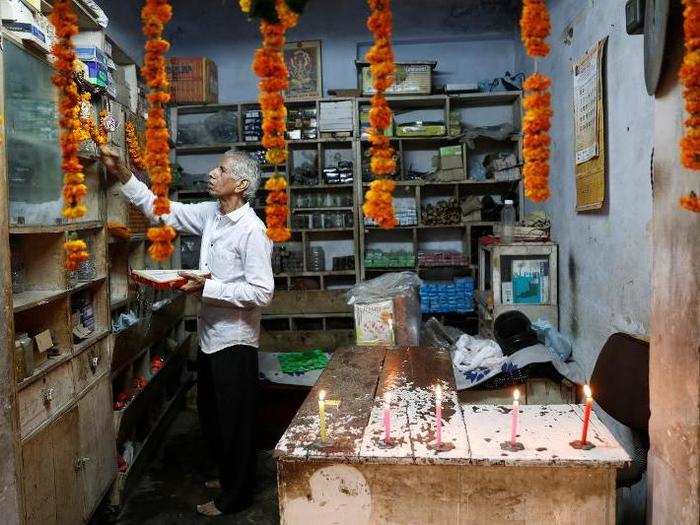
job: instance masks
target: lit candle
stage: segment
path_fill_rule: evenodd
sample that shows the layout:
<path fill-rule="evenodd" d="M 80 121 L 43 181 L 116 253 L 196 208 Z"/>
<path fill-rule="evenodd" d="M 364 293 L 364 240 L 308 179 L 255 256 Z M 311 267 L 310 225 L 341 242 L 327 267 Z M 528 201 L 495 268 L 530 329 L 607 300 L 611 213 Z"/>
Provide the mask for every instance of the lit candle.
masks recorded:
<path fill-rule="evenodd" d="M 390 445 L 391 441 L 391 416 L 390 411 L 391 395 L 388 391 L 384 395 L 384 409 L 383 413 L 384 431 L 384 441 L 386 445 Z"/>
<path fill-rule="evenodd" d="M 435 386 L 436 404 L 436 427 L 435 425 L 436 447 L 439 449 L 442 445 L 442 393 L 440 385 Z"/>
<path fill-rule="evenodd" d="M 326 394 L 325 390 L 320 390 L 318 396 L 320 427 L 320 438 L 323 442 L 327 440 L 326 418 L 325 409 L 325 400 Z"/>
<path fill-rule="evenodd" d="M 513 393 L 513 403 L 511 413 L 511 436 L 510 441 L 512 445 L 516 444 L 517 429 L 518 423 L 519 404 L 519 400 L 520 394 L 518 389 L 515 389 Z"/>
<path fill-rule="evenodd" d="M 585 398 L 585 403 L 583 421 L 583 425 L 581 439 L 581 445 L 585 445 L 587 442 L 587 435 L 589 424 L 590 416 L 593 402 L 592 393 L 590 388 L 587 384 L 583 386 Z"/>

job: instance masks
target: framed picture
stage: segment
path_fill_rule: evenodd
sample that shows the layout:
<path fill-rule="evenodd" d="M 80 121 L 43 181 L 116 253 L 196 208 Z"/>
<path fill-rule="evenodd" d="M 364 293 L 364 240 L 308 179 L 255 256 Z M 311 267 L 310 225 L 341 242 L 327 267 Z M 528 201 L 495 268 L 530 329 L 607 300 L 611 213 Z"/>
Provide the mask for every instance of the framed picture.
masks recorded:
<path fill-rule="evenodd" d="M 321 97 L 323 93 L 322 80 L 321 40 L 311 41 L 288 42 L 284 49 L 284 60 L 289 72 L 289 87 L 285 93 L 285 99 L 299 99 Z"/>

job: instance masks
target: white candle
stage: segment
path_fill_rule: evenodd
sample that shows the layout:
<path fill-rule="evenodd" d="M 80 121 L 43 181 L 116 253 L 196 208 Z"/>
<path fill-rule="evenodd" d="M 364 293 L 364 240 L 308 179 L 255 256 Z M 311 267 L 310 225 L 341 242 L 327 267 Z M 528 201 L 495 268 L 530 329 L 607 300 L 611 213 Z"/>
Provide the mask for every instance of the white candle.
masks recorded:
<path fill-rule="evenodd" d="M 441 447 L 442 443 L 442 393 L 440 385 L 435 386 L 436 404 L 436 425 L 435 427 L 436 445 L 437 448 Z"/>
<path fill-rule="evenodd" d="M 320 390 L 318 397 L 319 410 L 320 430 L 320 438 L 323 442 L 327 440 L 326 420 L 325 409 L 325 400 L 326 394 L 325 390 Z"/>
<path fill-rule="evenodd" d="M 519 405 L 519 400 L 520 394 L 518 389 L 515 389 L 513 393 L 513 403 L 511 413 L 511 436 L 510 440 L 511 444 L 515 445 L 516 441 L 518 421 Z"/>
<path fill-rule="evenodd" d="M 384 430 L 384 441 L 386 445 L 389 445 L 391 441 L 391 415 L 390 413 L 391 395 L 388 391 L 384 395 L 384 410 L 383 414 Z"/>

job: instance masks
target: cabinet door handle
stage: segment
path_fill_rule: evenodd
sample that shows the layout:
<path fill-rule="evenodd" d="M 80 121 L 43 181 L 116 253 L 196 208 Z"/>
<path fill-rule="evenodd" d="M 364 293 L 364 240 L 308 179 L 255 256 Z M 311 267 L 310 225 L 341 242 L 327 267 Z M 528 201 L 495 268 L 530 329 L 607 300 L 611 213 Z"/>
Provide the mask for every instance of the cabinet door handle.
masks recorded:
<path fill-rule="evenodd" d="M 91 461 L 91 458 L 87 457 L 76 458 L 74 465 L 75 472 L 79 471 L 84 470 L 86 465 Z"/>
<path fill-rule="evenodd" d="M 99 363 L 99 356 L 96 355 L 91 357 L 89 362 L 90 366 L 90 368 L 93 374 L 96 373 Z"/>
<path fill-rule="evenodd" d="M 55 389 L 53 387 L 49 387 L 42 390 L 42 395 L 43 399 L 46 404 L 50 404 L 53 399 L 55 393 Z"/>

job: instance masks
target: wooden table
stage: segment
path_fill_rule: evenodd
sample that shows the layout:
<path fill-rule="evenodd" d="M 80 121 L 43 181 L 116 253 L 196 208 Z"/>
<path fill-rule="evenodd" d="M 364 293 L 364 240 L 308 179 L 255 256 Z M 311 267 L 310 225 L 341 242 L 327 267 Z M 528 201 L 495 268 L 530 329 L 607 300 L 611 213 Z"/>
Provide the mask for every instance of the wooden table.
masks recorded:
<path fill-rule="evenodd" d="M 449 355 L 443 350 L 420 348 L 395 349 L 351 347 L 338 350 L 276 447 L 281 518 L 283 524 L 337 523 L 342 524 L 387 523 L 417 524 L 548 523 L 615 523 L 615 471 L 629 462 L 629 457 L 594 415 L 588 437 L 597 446 L 590 451 L 574 450 L 568 443 L 580 437 L 582 408 L 576 405 L 521 406 L 519 440 L 526 448 L 520 452 L 503 451 L 499 445 L 509 436 L 510 406 L 491 405 L 459 405 Z M 434 440 L 435 384 L 443 386 L 443 440 L 454 448 L 438 453 L 429 446 Z M 328 400 L 340 400 L 338 408 L 327 408 L 328 444 L 319 441 L 318 391 L 326 390 Z M 381 448 L 383 400 L 387 390 L 391 396 L 392 435 L 396 441 L 394 448 Z"/>

